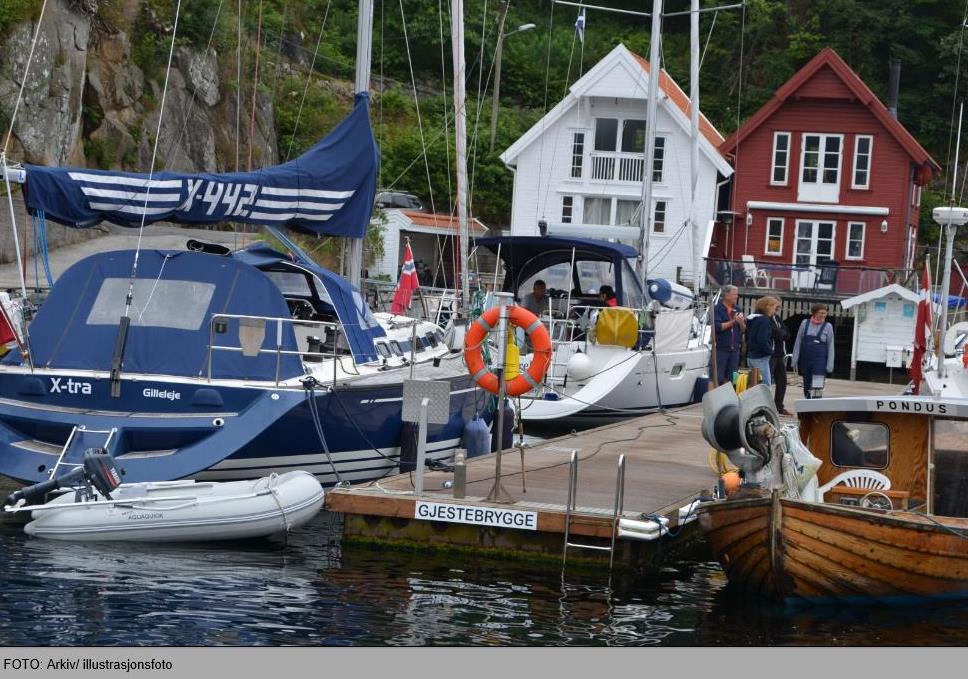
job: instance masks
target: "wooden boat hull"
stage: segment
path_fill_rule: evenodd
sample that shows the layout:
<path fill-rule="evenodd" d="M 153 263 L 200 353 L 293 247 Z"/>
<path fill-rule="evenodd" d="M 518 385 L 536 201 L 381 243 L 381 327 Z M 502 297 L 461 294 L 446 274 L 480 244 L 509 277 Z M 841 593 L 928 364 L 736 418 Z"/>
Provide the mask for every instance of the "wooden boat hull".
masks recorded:
<path fill-rule="evenodd" d="M 932 517 L 906 512 L 878 512 L 834 504 L 822 504 L 772 497 L 710 502 L 698 508 L 700 524 L 710 545 L 734 587 L 783 602 L 850 603 L 875 600 L 896 603 L 934 598 L 968 598 L 968 519 Z"/>

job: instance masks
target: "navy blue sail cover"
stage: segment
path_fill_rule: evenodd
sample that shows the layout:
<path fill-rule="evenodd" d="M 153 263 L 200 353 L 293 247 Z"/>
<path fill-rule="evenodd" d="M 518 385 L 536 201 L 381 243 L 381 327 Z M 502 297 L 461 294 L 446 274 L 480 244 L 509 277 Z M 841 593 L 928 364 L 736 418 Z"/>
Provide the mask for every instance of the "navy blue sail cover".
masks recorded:
<path fill-rule="evenodd" d="M 228 314 L 285 318 L 290 316 L 284 297 L 272 281 L 258 269 L 235 258 L 189 251 L 141 250 L 123 362 L 124 372 L 185 376 L 206 376 L 212 314 Z M 128 250 L 97 254 L 81 260 L 62 274 L 29 327 L 34 365 L 53 368 L 110 371 L 119 321 L 123 314 L 135 251 Z M 275 322 L 267 320 L 260 348 L 268 351 L 252 358 L 235 351 L 213 351 L 212 377 L 272 381 L 276 376 L 276 345 L 281 340 L 282 350 L 298 351 L 292 324 L 284 323 L 278 335 Z M 298 354 L 282 354 L 279 366 L 280 380 L 304 374 Z M 214 334 L 214 345 L 239 347 L 239 320 L 229 320 L 224 333 Z M 20 351 L 13 350 L 1 362 L 5 364 L 21 364 Z"/>
<path fill-rule="evenodd" d="M 77 228 L 91 227 L 105 220 L 122 226 L 137 227 L 160 220 L 192 224 L 211 224 L 226 221 L 242 223 L 280 225 L 304 233 L 362 238 L 367 230 L 375 195 L 379 153 L 370 125 L 367 94 L 358 94 L 353 111 L 327 136 L 299 158 L 277 166 L 247 172 L 195 174 L 160 172 L 151 175 L 86 169 L 56 168 L 27 165 L 25 190 L 27 206 L 64 225 Z"/>

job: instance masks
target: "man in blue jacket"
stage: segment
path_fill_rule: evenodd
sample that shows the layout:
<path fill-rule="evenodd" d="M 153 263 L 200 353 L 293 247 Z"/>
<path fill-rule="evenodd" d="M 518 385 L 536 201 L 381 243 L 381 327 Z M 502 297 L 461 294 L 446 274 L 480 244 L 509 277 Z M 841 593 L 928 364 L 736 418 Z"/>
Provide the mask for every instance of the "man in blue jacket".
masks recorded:
<path fill-rule="evenodd" d="M 746 325 L 745 316 L 736 307 L 738 300 L 738 287 L 731 285 L 727 285 L 722 288 L 721 300 L 715 306 L 714 313 L 716 350 L 715 354 L 716 364 L 716 386 L 731 381 L 732 374 L 738 369 L 742 335 Z"/>

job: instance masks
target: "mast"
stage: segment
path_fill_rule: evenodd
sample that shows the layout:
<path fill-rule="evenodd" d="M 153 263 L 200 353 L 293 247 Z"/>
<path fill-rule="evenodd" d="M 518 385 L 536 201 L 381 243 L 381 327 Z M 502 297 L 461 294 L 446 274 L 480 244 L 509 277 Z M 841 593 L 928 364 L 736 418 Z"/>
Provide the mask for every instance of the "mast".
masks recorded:
<path fill-rule="evenodd" d="M 451 20 L 454 73 L 455 136 L 457 181 L 457 198 L 456 203 L 458 222 L 459 259 L 458 265 L 461 269 L 460 308 L 469 303 L 469 282 L 467 272 L 469 264 L 468 244 L 469 236 L 467 207 L 468 191 L 466 133 L 465 84 L 466 67 L 464 53 L 464 43 L 463 0 L 452 0 Z"/>
<path fill-rule="evenodd" d="M 662 12 L 663 4 L 662 0 L 653 0 L 652 23 L 650 44 L 649 73 L 646 126 L 646 151 L 643 172 L 642 206 L 640 212 L 640 257 L 638 261 L 637 273 L 644 287 L 647 276 L 649 236 L 653 219 L 653 170 L 655 150 L 656 123 L 658 88 L 661 70 L 660 65 L 660 44 Z"/>
<path fill-rule="evenodd" d="M 373 5 L 373 0 L 359 0 L 355 89 L 356 93 L 369 93 L 372 50 Z M 347 238 L 346 259 L 349 269 L 345 272 L 350 284 L 361 290 L 363 262 L 363 246 L 364 238 Z"/>
<path fill-rule="evenodd" d="M 691 200 L 689 217 L 693 232 L 694 264 L 694 276 L 695 294 L 702 290 L 704 279 L 702 268 L 702 250 L 703 246 L 702 231 L 698 222 L 697 198 L 699 163 L 699 113 L 700 109 L 699 96 L 699 0 L 691 0 L 690 29 L 690 91 L 691 107 L 690 111 L 691 139 L 690 167 L 691 173 Z"/>

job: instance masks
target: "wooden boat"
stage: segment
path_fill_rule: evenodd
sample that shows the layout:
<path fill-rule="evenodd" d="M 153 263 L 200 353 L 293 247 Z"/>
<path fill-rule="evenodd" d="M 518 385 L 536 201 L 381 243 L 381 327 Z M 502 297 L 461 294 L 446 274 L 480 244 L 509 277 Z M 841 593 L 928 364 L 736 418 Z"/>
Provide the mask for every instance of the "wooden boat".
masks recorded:
<path fill-rule="evenodd" d="M 901 396 L 886 398 L 851 397 L 799 401 L 801 440 L 822 463 L 817 473 L 821 490 L 847 469 L 875 469 L 890 478 L 890 489 L 872 490 L 833 485 L 820 497 L 797 499 L 782 496 L 781 490 L 740 490 L 728 499 L 702 504 L 697 511 L 708 542 L 734 587 L 785 602 L 850 603 L 875 600 L 892 603 L 968 596 L 968 401 Z"/>

